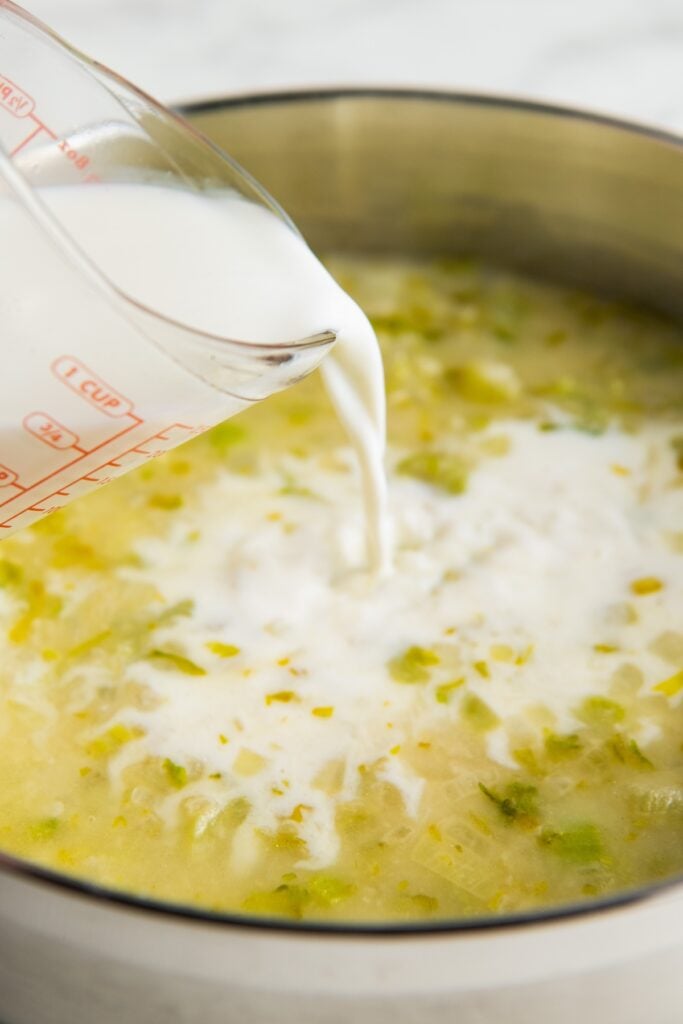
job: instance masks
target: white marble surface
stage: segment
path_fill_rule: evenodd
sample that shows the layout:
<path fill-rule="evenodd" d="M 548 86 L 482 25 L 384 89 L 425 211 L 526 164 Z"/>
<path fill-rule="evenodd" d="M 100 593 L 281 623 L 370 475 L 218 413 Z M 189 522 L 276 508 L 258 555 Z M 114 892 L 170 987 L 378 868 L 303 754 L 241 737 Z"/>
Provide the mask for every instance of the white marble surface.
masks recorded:
<path fill-rule="evenodd" d="M 165 101 L 311 84 L 413 84 L 515 94 L 575 105 L 683 131 L 683 0 L 26 0 L 31 10 L 72 42 Z"/>

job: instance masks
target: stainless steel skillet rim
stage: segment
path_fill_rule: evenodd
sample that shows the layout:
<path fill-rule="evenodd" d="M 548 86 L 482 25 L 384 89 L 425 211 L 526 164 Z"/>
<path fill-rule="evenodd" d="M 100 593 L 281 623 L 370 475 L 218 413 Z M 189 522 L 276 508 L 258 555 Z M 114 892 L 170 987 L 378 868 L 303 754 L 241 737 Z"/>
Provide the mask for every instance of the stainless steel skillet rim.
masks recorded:
<path fill-rule="evenodd" d="M 676 149 L 683 150 L 683 135 L 642 122 L 611 116 L 598 111 L 581 109 L 568 105 L 539 101 L 511 94 L 483 93 L 445 89 L 393 86 L 363 86 L 342 85 L 327 87 L 323 86 L 288 90 L 259 91 L 231 94 L 227 97 L 215 96 L 175 104 L 177 111 L 186 118 L 230 108 L 269 106 L 274 107 L 286 104 L 324 102 L 347 99 L 365 100 L 414 100 L 420 102 L 454 103 L 462 106 L 514 111 L 543 116 L 552 116 L 611 128 L 672 145 Z"/>
<path fill-rule="evenodd" d="M 583 919 L 647 902 L 683 886 L 683 873 L 650 885 L 621 892 L 603 899 L 570 904 L 524 913 L 490 915 L 482 918 L 387 923 L 377 922 L 362 923 L 299 921 L 217 912 L 130 894 L 60 873 L 0 852 L 0 873 L 14 876 L 26 882 L 61 890 L 72 897 L 139 914 L 168 917 L 189 924 L 239 928 L 257 932 L 328 936 L 337 938 L 402 939 L 508 931 L 513 929 L 561 923 L 573 919 Z M 368 87 L 338 87 L 256 93 L 194 101 L 179 107 L 181 114 L 190 117 L 223 109 L 351 100 L 411 100 L 430 103 L 454 103 L 459 105 L 527 113 L 531 116 L 549 116 L 602 126 L 669 145 L 683 153 L 683 137 L 667 131 L 597 113 L 515 97 L 429 89 L 372 86 Z"/>

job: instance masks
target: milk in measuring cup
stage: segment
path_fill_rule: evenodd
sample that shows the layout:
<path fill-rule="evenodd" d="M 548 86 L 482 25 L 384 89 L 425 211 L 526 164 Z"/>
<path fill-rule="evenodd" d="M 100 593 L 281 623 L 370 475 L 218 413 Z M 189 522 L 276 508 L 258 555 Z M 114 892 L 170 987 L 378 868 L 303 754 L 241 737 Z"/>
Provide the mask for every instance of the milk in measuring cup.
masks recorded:
<path fill-rule="evenodd" d="M 113 300 L 103 304 L 101 282 L 76 273 L 67 255 L 55 262 L 55 248 L 14 199 L 0 198 L 0 235 L 9 254 L 0 279 L 0 318 L 5 349 L 0 418 L 0 537 L 249 406 L 239 373 L 233 390 L 214 345 L 210 358 L 198 346 L 179 352 L 149 331 L 145 309 L 130 305 L 126 317 Z M 297 233 L 272 213 L 233 194 L 202 194 L 154 185 L 100 184 L 89 187 L 52 187 L 37 194 L 76 244 L 117 289 L 163 317 L 219 337 L 262 344 L 288 342 L 333 330 L 339 340 L 322 368 L 330 395 L 358 454 L 368 518 L 368 556 L 375 569 L 388 563 L 384 467 L 385 408 L 382 363 L 374 333 L 363 313 L 332 279 Z"/>

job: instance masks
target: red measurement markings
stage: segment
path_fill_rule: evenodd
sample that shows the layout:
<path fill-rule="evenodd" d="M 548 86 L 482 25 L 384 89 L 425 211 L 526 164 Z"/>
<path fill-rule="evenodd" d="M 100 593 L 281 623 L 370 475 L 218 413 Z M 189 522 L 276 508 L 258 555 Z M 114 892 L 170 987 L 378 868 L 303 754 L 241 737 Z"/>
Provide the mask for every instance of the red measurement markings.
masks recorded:
<path fill-rule="evenodd" d="M 17 482 L 18 478 L 16 473 L 5 466 L 0 464 L 0 488 L 14 485 L 18 487 Z"/>
<path fill-rule="evenodd" d="M 0 72 L 0 110 L 5 110 L 18 119 L 28 118 L 35 126 L 9 153 L 13 158 L 43 131 L 55 142 L 66 159 L 80 175 L 84 183 L 91 183 L 101 181 L 100 176 L 92 170 L 91 157 L 74 146 L 68 139 L 57 136 L 35 113 L 35 102 L 31 96 Z"/>
<path fill-rule="evenodd" d="M 85 451 L 77 445 L 79 440 L 77 435 L 62 425 L 52 417 L 42 412 L 32 412 L 23 419 L 23 427 L 31 434 L 52 448 L 63 450 L 73 448 L 81 452 Z"/>
<path fill-rule="evenodd" d="M 35 103 L 31 96 L 0 72 L 0 107 L 19 119 L 30 116 L 33 112 L 35 108 Z"/>
<path fill-rule="evenodd" d="M 22 489 L 26 493 L 33 491 L 39 486 L 80 462 L 87 456 L 106 447 L 136 428 L 142 425 L 144 421 L 133 414 L 127 414 L 131 422 L 118 432 L 87 451 L 79 448 L 79 454 L 74 458 Z M 15 500 L 16 495 L 0 502 L 0 507 L 7 505 Z"/>
<path fill-rule="evenodd" d="M 14 157 L 16 155 L 36 137 L 42 129 L 38 125 L 34 130 L 14 147 L 10 153 L 10 157 Z"/>
<path fill-rule="evenodd" d="M 108 385 L 78 360 L 70 356 L 61 356 L 53 363 L 51 368 L 55 376 L 81 397 L 108 416 L 115 418 L 133 414 L 133 403 Z"/>
<path fill-rule="evenodd" d="M 120 453 L 111 459 L 92 469 L 42 498 L 39 502 L 19 509 L 0 524 L 0 529 L 11 529 L 21 517 L 29 514 L 29 521 L 32 521 L 31 513 L 46 514 L 64 506 L 67 502 L 93 489 L 109 482 L 118 474 L 110 471 L 132 468 L 147 458 L 153 458 L 182 442 L 169 436 L 175 431 L 182 431 L 185 440 L 197 433 L 198 429 L 179 423 L 175 423 Z M 67 466 L 50 475 L 61 473 Z M 46 476 L 41 483 L 50 478 Z"/>
<path fill-rule="evenodd" d="M 59 139 L 57 144 L 68 160 L 80 171 L 86 170 L 90 165 L 90 158 L 85 154 L 80 152 L 65 139 Z"/>
<path fill-rule="evenodd" d="M 197 429 L 185 424 L 179 423 L 174 423 L 158 432 L 122 454 L 125 455 L 135 452 L 148 457 L 155 457 L 176 446 L 182 442 L 169 436 L 173 431 L 179 430 L 191 436 L 199 432 Z M 154 442 L 172 442 L 169 444 L 160 444 Z"/>

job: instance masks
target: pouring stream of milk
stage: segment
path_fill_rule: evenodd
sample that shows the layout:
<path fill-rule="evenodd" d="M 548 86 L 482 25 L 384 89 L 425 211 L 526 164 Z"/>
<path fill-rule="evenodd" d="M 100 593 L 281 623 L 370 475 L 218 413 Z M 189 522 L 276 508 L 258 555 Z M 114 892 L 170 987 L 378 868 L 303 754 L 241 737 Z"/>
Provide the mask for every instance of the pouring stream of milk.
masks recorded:
<path fill-rule="evenodd" d="M 368 565 L 373 572 L 384 572 L 391 561 L 384 462 L 386 418 L 383 367 L 377 340 L 368 319 L 323 267 L 300 236 L 269 210 L 231 194 L 197 194 L 160 186 L 121 184 L 81 188 L 51 188 L 41 190 L 41 198 L 74 240 L 116 287 L 144 305 L 191 327 L 227 338 L 263 344 L 289 342 L 333 330 L 337 343 L 321 367 L 327 390 L 358 457 L 365 507 Z M 60 310 L 47 310 L 49 315 L 60 315 Z"/>

